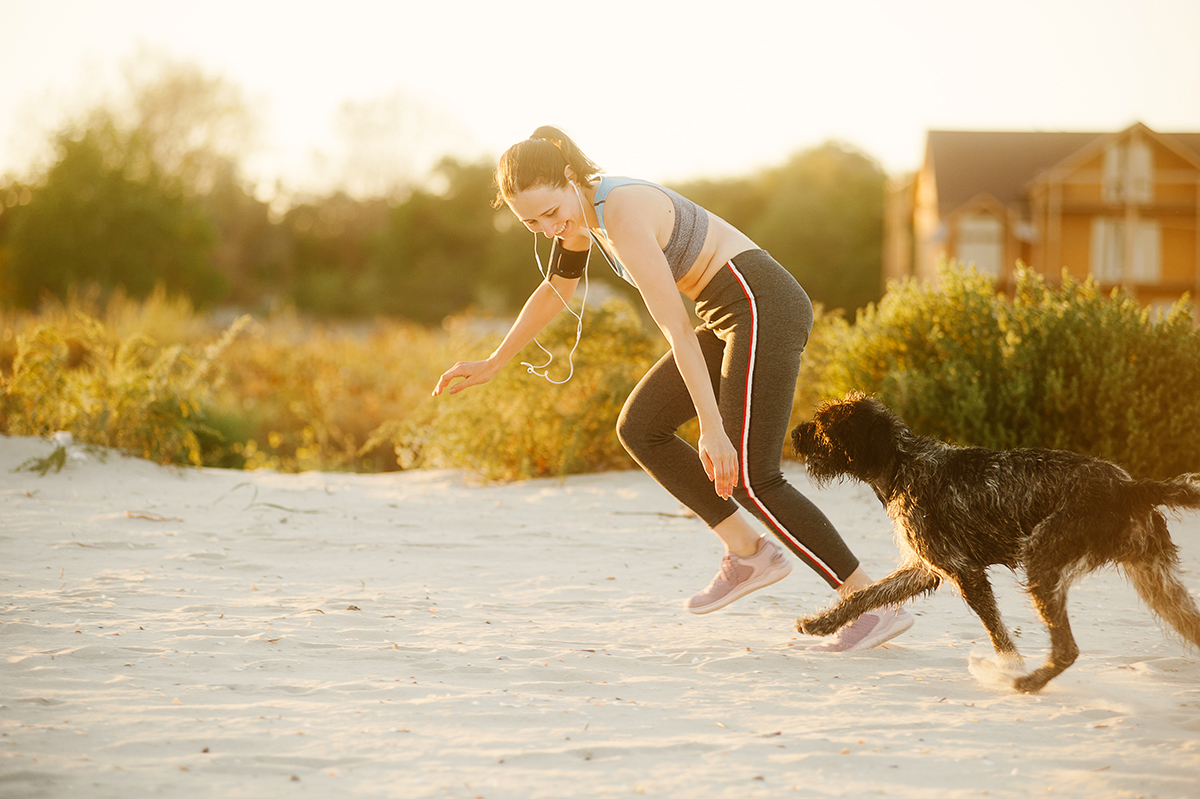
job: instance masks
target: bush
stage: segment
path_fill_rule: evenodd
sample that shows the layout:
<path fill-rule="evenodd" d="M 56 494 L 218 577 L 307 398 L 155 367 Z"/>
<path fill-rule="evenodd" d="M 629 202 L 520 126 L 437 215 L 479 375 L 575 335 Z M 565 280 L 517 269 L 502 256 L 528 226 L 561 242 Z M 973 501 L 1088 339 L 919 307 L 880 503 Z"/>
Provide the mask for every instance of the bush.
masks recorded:
<path fill-rule="evenodd" d="M 222 358 L 229 375 L 208 409 L 207 424 L 222 433 L 206 450 L 205 463 L 235 468 L 269 468 L 290 472 L 310 470 L 337 471 L 385 471 L 398 469 L 396 459 L 385 451 L 361 448 L 373 432 L 388 420 L 407 419 L 426 398 L 449 359 L 444 335 L 412 324 L 380 321 L 373 324 L 327 326 L 302 320 L 289 313 L 280 313 L 264 322 L 252 324 L 247 334 L 232 344 Z"/>
<path fill-rule="evenodd" d="M 487 479 L 518 479 L 627 468 L 634 465 L 617 440 L 614 427 L 620 410 L 631 389 L 663 352 L 662 341 L 647 332 L 632 307 L 620 300 L 610 300 L 584 317 L 584 335 L 574 356 L 575 370 L 570 382 L 555 386 L 519 367 L 521 361 L 541 364 L 547 358 L 532 344 L 490 382 L 457 395 L 430 398 L 408 418 L 381 427 L 372 438 L 369 448 L 392 442 L 402 467 L 468 468 Z M 538 338 L 555 356 L 550 377 L 560 380 L 567 376 L 567 355 L 575 339 L 575 320 L 564 313 Z M 468 343 L 459 336 L 458 351 L 466 355 Z M 495 342 L 472 345 L 476 350 L 495 346 Z"/>
<path fill-rule="evenodd" d="M 1060 286 L 1049 286 L 1040 275 L 1021 267 L 1012 300 L 997 294 L 990 280 L 948 264 L 941 269 L 934 287 L 911 280 L 892 285 L 883 300 L 861 312 L 856 325 L 848 331 L 839 357 L 831 363 L 821 387 L 826 396 L 839 396 L 852 388 L 875 393 L 917 432 L 961 444 L 995 448 L 1044 447 L 1068 449 L 1115 461 L 1137 476 L 1165 477 L 1200 468 L 1200 356 L 1200 333 L 1193 324 L 1190 304 L 1184 299 L 1159 321 L 1120 290 L 1105 297 L 1091 281 L 1081 283 L 1065 275 Z"/>
<path fill-rule="evenodd" d="M 202 464 L 200 436 L 207 433 L 200 416 L 205 398 L 220 374 L 218 358 L 245 322 L 235 323 L 219 341 L 194 354 L 177 345 L 159 349 L 150 339 L 137 333 L 119 342 L 111 337 L 99 320 L 79 313 L 71 321 L 40 325 L 16 337 L 16 351 L 9 374 L 0 379 L 0 433 L 46 436 L 58 431 L 69 431 L 80 443 L 116 448 L 159 463 Z"/>
<path fill-rule="evenodd" d="M 397 469 L 395 456 L 383 451 L 359 453 L 363 441 L 386 420 L 406 418 L 424 400 L 449 358 L 444 334 L 411 324 L 381 321 L 328 328 L 283 311 L 261 321 L 242 320 L 225 337 L 185 301 L 159 291 L 142 304 L 115 294 L 101 307 L 94 295 L 73 295 L 67 306 L 51 303 L 39 314 L 0 311 L 0 434 L 46 435 L 63 429 L 82 443 L 119 447 L 156 461 L 233 468 L 272 468 L 282 471 L 324 470 L 381 471 Z"/>
<path fill-rule="evenodd" d="M 458 357 L 477 357 L 493 348 L 504 325 L 470 316 L 451 320 L 447 332 L 389 321 L 325 327 L 283 312 L 261 321 L 241 321 L 222 336 L 184 302 L 159 291 L 143 304 L 116 297 L 98 309 L 95 295 L 48 306 L 38 315 L 0 311 L 0 434 L 43 435 L 69 430 L 79 442 L 119 448 L 159 462 L 246 468 L 376 471 L 420 467 L 465 468 L 487 479 L 518 479 L 633 467 L 613 431 L 619 410 L 635 384 L 666 347 L 627 302 L 613 300 L 587 313 L 572 380 L 558 387 L 526 373 L 519 361 L 542 362 L 546 357 L 533 345 L 488 384 L 452 397 L 429 397 L 438 376 Z M 963 444 L 1003 448 L 1033 446 L 1071 449 L 1117 461 L 1138 476 L 1168 476 L 1200 468 L 1200 337 L 1183 302 L 1158 321 L 1124 294 L 1102 295 L 1093 284 L 1071 281 L 1049 287 L 1037 275 L 1022 270 L 1012 299 L 997 296 L 990 281 L 946 266 L 935 288 L 911 281 L 895 284 L 881 302 L 860 313 L 856 326 L 819 309 L 802 364 L 792 414 L 793 424 L 809 417 L 819 401 L 856 389 L 874 392 L 917 431 Z M 551 377 L 563 380 L 575 334 L 574 320 L 564 313 L 540 339 L 555 355 Z M 695 442 L 694 421 L 680 435 Z"/>

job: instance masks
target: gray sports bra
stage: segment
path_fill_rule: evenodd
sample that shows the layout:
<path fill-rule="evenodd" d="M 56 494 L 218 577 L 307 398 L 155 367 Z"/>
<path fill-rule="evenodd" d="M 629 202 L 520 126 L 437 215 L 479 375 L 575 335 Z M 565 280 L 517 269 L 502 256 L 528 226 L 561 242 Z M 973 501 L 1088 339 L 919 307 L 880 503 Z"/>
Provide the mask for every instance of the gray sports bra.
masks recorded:
<path fill-rule="evenodd" d="M 675 220 L 671 236 L 663 251 L 675 281 L 682 279 L 700 254 L 707 234 L 708 214 L 703 208 L 672 190 L 651 182 L 633 178 L 601 176 L 595 194 L 594 205 L 599 228 L 606 233 L 603 214 L 607 195 L 614 188 L 626 185 L 644 185 L 651 186 L 661 191 L 671 199 L 675 213 Z M 637 286 L 623 265 L 595 238 L 595 243 L 607 262 L 619 276 L 631 284 Z"/>

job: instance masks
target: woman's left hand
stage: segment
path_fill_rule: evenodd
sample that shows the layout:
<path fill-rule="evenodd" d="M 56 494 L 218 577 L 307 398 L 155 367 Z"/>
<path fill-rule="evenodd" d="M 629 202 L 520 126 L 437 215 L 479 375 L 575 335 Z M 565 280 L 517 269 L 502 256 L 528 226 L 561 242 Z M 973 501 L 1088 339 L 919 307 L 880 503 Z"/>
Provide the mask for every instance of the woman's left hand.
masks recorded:
<path fill-rule="evenodd" d="M 718 430 L 715 435 L 706 434 L 702 430 L 698 443 L 698 451 L 707 476 L 713 482 L 716 493 L 724 499 L 728 499 L 732 495 L 733 489 L 737 484 L 739 468 L 737 452 L 724 430 Z"/>
<path fill-rule="evenodd" d="M 499 367 L 490 358 L 479 361 L 460 361 L 442 375 L 432 392 L 432 396 L 439 396 L 445 389 L 452 395 L 469 387 L 487 382 L 499 371 Z M 452 381 L 458 378 L 464 378 L 461 382 L 451 385 Z"/>

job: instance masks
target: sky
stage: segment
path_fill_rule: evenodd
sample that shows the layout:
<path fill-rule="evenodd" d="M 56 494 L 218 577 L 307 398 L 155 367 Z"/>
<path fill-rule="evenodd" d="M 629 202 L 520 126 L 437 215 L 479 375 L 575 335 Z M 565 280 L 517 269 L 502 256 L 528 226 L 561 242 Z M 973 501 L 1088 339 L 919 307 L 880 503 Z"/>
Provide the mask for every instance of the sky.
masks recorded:
<path fill-rule="evenodd" d="M 784 162 L 790 155 L 831 139 L 867 152 L 893 175 L 918 168 L 928 129 L 1117 131 L 1139 121 L 1160 132 L 1200 131 L 1200 3 L 1195 0 L 1010 0 L 988 3 L 965 0 L 609 0 L 538 2 L 495 0 L 205 0 L 0 0 L 0 175 L 26 176 L 52 132 L 77 111 L 110 96 L 121 85 L 122 67 L 146 51 L 190 62 L 241 87 L 260 124 L 254 147 L 243 159 L 244 175 L 265 193 L 278 184 L 296 191 L 324 191 L 352 159 L 338 128 L 344 104 L 399 110 L 394 157 L 422 170 L 442 154 L 491 159 L 543 123 L 561 126 L 605 171 L 666 182 L 740 175 Z M 379 171 L 389 154 L 375 153 Z"/>

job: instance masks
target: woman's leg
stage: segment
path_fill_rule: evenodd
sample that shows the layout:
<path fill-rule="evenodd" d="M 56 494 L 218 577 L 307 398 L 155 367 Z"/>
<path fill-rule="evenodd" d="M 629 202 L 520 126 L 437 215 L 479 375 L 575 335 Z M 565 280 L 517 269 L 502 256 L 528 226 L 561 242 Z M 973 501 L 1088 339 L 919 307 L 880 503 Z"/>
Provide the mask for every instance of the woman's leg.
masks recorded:
<path fill-rule="evenodd" d="M 734 501 L 720 498 L 706 474 L 696 450 L 677 435 L 678 428 L 696 416 L 696 410 L 670 350 L 645 375 L 631 393 L 618 417 L 617 432 L 622 444 L 639 465 L 677 499 L 714 528 L 737 511 L 738 507 Z M 699 330 L 696 336 L 708 365 L 715 392 L 719 390 L 724 345 L 712 332 Z"/>
<path fill-rule="evenodd" d="M 727 303 L 719 333 L 726 345 L 719 402 L 728 434 L 739 450 L 743 478 L 734 496 L 796 554 L 844 596 L 870 584 L 870 579 L 822 511 L 786 481 L 779 464 L 790 417 L 801 354 L 812 324 L 812 306 L 796 282 L 764 253 L 748 253 L 749 258 L 736 257 L 728 267 L 736 282 L 736 290 L 726 284 L 725 298 L 740 291 L 746 303 Z M 901 608 L 882 608 L 853 621 L 815 649 L 837 652 L 869 648 L 885 642 L 913 626 L 912 616 Z"/>
<path fill-rule="evenodd" d="M 759 518 L 778 538 L 835 588 L 854 572 L 859 564 L 822 512 L 784 480 L 779 463 L 791 411 L 801 355 L 812 323 L 811 303 L 792 277 L 762 252 L 765 262 L 749 261 L 746 275 L 731 263 L 704 292 L 697 311 L 715 321 L 697 333 L 729 437 L 739 451 L 741 468 L 734 502 L 718 497 L 694 449 L 677 436 L 676 430 L 697 413 L 670 351 L 652 368 L 632 391 L 617 422 L 619 439 L 642 468 L 708 524 L 735 554 L 747 554 L 752 529 L 744 515 L 738 513 L 739 504 Z"/>
<path fill-rule="evenodd" d="M 728 435 L 738 449 L 742 470 L 734 497 L 805 563 L 836 589 L 860 567 L 857 560 L 820 509 L 786 481 L 779 465 L 792 409 L 801 356 L 812 322 L 812 307 L 806 295 L 791 276 L 764 253 L 758 251 L 741 255 L 727 266 L 729 276 L 717 289 L 721 324 L 716 333 L 724 343 L 719 402 Z"/>
<path fill-rule="evenodd" d="M 778 581 L 790 573 L 791 567 L 776 544 L 765 539 L 734 501 L 719 496 L 704 470 L 697 452 L 677 435 L 678 427 L 696 416 L 694 405 L 670 352 L 643 377 L 627 401 L 618 420 L 618 433 L 622 443 L 639 464 L 678 500 L 697 513 L 723 542 L 726 549 L 716 576 L 707 587 L 689 599 L 687 607 L 693 613 L 707 613 L 725 606 L 742 596 Z M 720 391 L 720 371 L 725 345 L 710 331 L 700 330 L 696 332 L 716 392 Z"/>
<path fill-rule="evenodd" d="M 794 280 L 768 257 L 767 277 L 782 283 L 778 294 L 758 276 L 753 289 L 740 270 L 730 269 L 715 293 L 733 301 L 734 307 L 720 309 L 721 323 L 696 332 L 731 441 L 739 448 L 743 466 L 735 496 L 782 541 L 840 592 L 870 583 L 857 561 L 820 510 L 785 481 L 779 465 L 794 396 L 800 356 L 812 323 L 810 303 Z M 725 544 L 727 550 L 718 573 L 708 587 L 689 600 L 689 611 L 707 613 L 786 576 L 791 570 L 775 543 L 763 541 L 735 502 L 718 497 L 693 448 L 676 435 L 677 428 L 696 415 L 693 403 L 669 351 L 647 374 L 629 396 L 618 422 L 618 436 L 633 458 L 670 493 L 704 519 Z"/>

